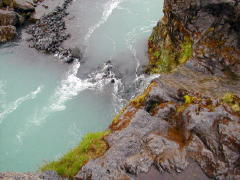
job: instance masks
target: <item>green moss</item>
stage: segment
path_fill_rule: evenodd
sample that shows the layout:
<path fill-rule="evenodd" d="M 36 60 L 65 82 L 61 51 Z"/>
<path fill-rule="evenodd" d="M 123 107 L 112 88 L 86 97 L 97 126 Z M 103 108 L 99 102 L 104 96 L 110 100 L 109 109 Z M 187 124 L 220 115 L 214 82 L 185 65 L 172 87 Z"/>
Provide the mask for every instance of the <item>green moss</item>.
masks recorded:
<path fill-rule="evenodd" d="M 166 73 L 171 71 L 177 67 L 179 65 L 184 63 L 189 59 L 192 57 L 193 52 L 192 45 L 193 43 L 187 35 L 182 42 L 178 42 L 178 44 L 174 44 L 171 39 L 170 36 L 167 35 L 164 40 L 161 40 L 160 43 L 152 40 L 155 35 L 151 35 L 149 39 L 149 50 L 148 50 L 150 61 L 149 68 L 148 66 L 147 72 L 152 74 L 159 73 Z"/>
<path fill-rule="evenodd" d="M 130 105 L 132 105 L 136 108 L 139 108 L 144 105 L 145 102 L 148 96 L 150 91 L 151 91 L 153 87 L 157 86 L 157 84 L 154 80 L 152 83 L 151 81 L 151 84 L 145 89 L 143 93 L 137 96 L 133 99 L 131 100 Z"/>
<path fill-rule="evenodd" d="M 90 133 L 86 135 L 78 146 L 71 150 L 60 158 L 59 160 L 50 162 L 46 164 L 41 167 L 41 171 L 45 171 L 50 170 L 56 171 L 59 175 L 66 177 L 73 178 L 82 167 L 85 164 L 91 159 L 94 159 L 98 157 L 103 155 L 107 150 L 108 149 L 108 145 L 103 138 L 103 137 L 107 135 L 111 132 L 109 131 L 103 131 L 105 132 Z"/>
<path fill-rule="evenodd" d="M 181 54 L 179 60 L 178 60 L 180 64 L 182 64 L 186 62 L 186 61 L 192 57 L 193 50 L 192 49 L 192 41 L 189 39 L 185 39 L 184 43 L 182 43 L 181 48 Z"/>
<path fill-rule="evenodd" d="M 120 117 L 126 109 L 126 107 L 124 108 L 113 118 L 112 123 L 113 124 L 117 123 L 118 122 Z"/>
<path fill-rule="evenodd" d="M 161 54 L 159 51 L 156 51 L 154 54 L 154 56 L 158 58 Z"/>
<path fill-rule="evenodd" d="M 225 93 L 222 99 L 222 103 L 223 102 L 227 104 L 231 107 L 233 111 L 238 112 L 240 112 L 240 98 L 235 95 L 232 93 Z"/>
<path fill-rule="evenodd" d="M 147 94 L 145 93 L 142 94 L 134 98 L 131 102 L 133 105 L 134 103 L 134 106 L 138 108 L 143 105 L 146 99 Z"/>
<path fill-rule="evenodd" d="M 230 93 L 225 93 L 222 99 L 223 102 L 228 103 L 232 103 L 234 100 L 234 94 Z"/>

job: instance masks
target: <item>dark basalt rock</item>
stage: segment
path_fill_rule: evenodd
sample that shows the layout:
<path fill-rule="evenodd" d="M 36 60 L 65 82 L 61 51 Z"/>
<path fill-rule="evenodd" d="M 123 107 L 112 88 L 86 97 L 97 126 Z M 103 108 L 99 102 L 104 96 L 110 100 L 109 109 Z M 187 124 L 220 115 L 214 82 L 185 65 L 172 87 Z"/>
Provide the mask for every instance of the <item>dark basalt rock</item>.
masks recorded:
<path fill-rule="evenodd" d="M 57 54 L 61 55 L 63 60 L 67 63 L 71 63 L 75 60 L 80 60 L 81 58 L 81 52 L 79 48 L 67 49 L 62 48 L 61 45 L 63 41 L 70 37 L 70 34 L 65 33 L 66 28 L 64 19 L 68 14 L 67 9 L 68 5 L 73 1 L 71 0 L 65 0 L 62 6 L 60 6 L 56 7 L 53 11 L 45 16 L 44 16 L 33 25 L 28 28 L 27 32 L 32 35 L 29 46 L 43 52 L 53 54 Z"/>

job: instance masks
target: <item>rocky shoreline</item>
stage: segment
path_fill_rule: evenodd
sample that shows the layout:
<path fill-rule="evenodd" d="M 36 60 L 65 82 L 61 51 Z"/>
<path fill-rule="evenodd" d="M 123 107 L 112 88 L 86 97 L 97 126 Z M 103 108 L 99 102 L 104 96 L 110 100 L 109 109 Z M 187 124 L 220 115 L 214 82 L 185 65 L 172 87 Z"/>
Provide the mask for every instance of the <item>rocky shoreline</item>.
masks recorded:
<path fill-rule="evenodd" d="M 28 39 L 28 40 L 30 44 L 29 46 L 45 53 L 56 54 L 58 54 L 65 62 L 70 63 L 74 61 L 75 60 L 80 60 L 81 58 L 81 53 L 79 49 L 77 48 L 69 49 L 65 49 L 61 47 L 62 42 L 67 39 L 71 35 L 66 33 L 65 32 L 65 28 L 66 30 L 64 18 L 65 17 L 69 14 L 66 10 L 69 5 L 72 1 L 73 0 L 65 0 L 61 6 L 57 6 L 53 11 L 48 14 L 44 16 L 34 24 L 29 27 L 28 27 L 27 31 L 32 37 Z"/>
<path fill-rule="evenodd" d="M 75 60 L 80 60 L 82 55 L 81 54 L 80 49 L 76 47 L 71 49 L 66 49 L 61 46 L 63 41 L 70 37 L 70 34 L 65 33 L 66 28 L 65 25 L 65 17 L 69 14 L 66 10 L 72 0 L 64 0 L 62 4 L 57 6 L 51 11 L 45 15 L 46 14 L 39 15 L 35 13 L 35 7 L 42 5 L 44 8 L 48 9 L 48 6 L 41 3 L 43 1 L 20 0 L 15 1 L 10 0 L 8 1 L 3 1 L 2 4 L 0 0 L 0 43 L 4 43 L 8 41 L 13 40 L 17 35 L 17 28 L 27 23 L 32 23 L 32 25 L 27 26 L 26 32 L 31 36 L 26 38 L 28 46 L 44 53 L 56 55 L 66 63 L 71 63 Z"/>
<path fill-rule="evenodd" d="M 34 6 L 35 6 L 37 2 L 36 0 L 34 4 L 32 1 L 18 0 L 1 0 L 0 3 L 0 43 L 4 43 L 13 39 L 17 34 L 16 28 L 19 27 L 29 20 L 34 12 Z"/>
<path fill-rule="evenodd" d="M 164 17 L 153 30 L 148 42 L 149 64 L 146 69 L 146 73 L 161 73 L 160 77 L 154 80 L 144 92 L 130 101 L 128 105 L 114 118 L 112 123 L 109 127 L 107 135 L 102 138 L 108 145 L 107 151 L 99 157 L 85 162 L 74 177 L 67 177 L 79 180 L 91 179 L 95 180 L 150 179 L 173 179 L 173 174 L 183 179 L 201 179 L 236 180 L 240 179 L 240 64 L 240 7 L 239 0 L 188 0 L 182 1 L 164 0 Z M 63 18 L 67 15 L 66 9 L 71 0 L 66 0 L 62 7 L 58 7 L 51 13 L 41 19 L 27 30 L 33 36 L 29 40 L 32 47 L 45 52 L 54 54 L 66 51 L 65 57 L 70 57 L 67 61 L 71 62 L 74 55 L 72 50 L 61 49 L 61 44 L 69 35 L 64 33 L 65 26 Z M 44 174 L 22 174 L 0 173 L 0 179 L 65 179 L 50 170 Z M 94 145 L 86 149 L 86 152 L 95 153 Z"/>

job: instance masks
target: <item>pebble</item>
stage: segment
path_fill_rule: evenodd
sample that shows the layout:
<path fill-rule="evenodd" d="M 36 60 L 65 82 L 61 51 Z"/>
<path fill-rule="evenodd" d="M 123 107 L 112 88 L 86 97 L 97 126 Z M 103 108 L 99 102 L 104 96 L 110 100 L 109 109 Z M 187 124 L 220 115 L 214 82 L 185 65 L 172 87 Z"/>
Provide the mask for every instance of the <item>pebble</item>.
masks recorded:
<path fill-rule="evenodd" d="M 63 41 L 64 41 L 70 37 L 70 35 L 65 32 L 66 28 L 64 18 L 70 13 L 66 12 L 66 11 L 72 0 L 65 0 L 62 6 L 58 6 L 51 12 L 45 16 L 44 16 L 38 21 L 27 29 L 27 33 L 31 34 L 32 36 L 29 46 L 38 50 L 44 52 L 48 54 L 59 54 L 63 55 L 64 58 L 66 63 L 71 63 L 76 59 L 80 60 L 81 57 L 74 57 L 74 54 L 71 49 L 64 49 L 60 47 Z"/>

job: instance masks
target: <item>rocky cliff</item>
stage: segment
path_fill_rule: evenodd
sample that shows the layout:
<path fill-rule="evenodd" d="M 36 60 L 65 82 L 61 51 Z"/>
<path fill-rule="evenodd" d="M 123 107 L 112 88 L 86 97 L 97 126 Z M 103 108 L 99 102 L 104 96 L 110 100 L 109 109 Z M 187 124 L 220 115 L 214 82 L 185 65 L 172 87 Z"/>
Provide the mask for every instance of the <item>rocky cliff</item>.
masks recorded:
<path fill-rule="evenodd" d="M 179 1 L 171 0 L 166 0 L 164 6 L 164 17 L 155 28 L 149 40 L 149 55 L 150 57 L 149 72 L 168 72 L 172 70 L 180 64 L 184 63 L 190 59 L 187 63 L 198 71 L 214 74 L 223 75 L 229 75 L 233 77 L 239 76 L 240 72 L 239 67 L 240 63 L 239 58 L 240 53 L 239 49 L 240 45 L 240 21 L 239 0 L 233 0 L 228 1 L 222 0 L 209 1 L 191 0 Z"/>
<path fill-rule="evenodd" d="M 0 43 L 4 43 L 8 41 L 13 39 L 16 35 L 16 27 L 18 27 L 24 23 L 31 16 L 34 11 L 34 5 L 33 1 L 29 0 L 0 0 Z M 35 0 L 34 2 L 38 2 L 39 1 Z"/>
<path fill-rule="evenodd" d="M 164 17 L 153 30 L 148 42 L 149 64 L 146 69 L 146 73 L 161 73 L 160 77 L 154 80 L 144 92 L 130 101 L 128 105 L 116 116 L 108 129 L 108 135 L 97 140 L 106 142 L 104 152 L 100 157 L 96 156 L 97 143 L 93 143 L 84 148 L 83 152 L 97 158 L 81 163 L 85 164 L 76 175 L 75 179 L 81 180 L 90 179 L 96 180 L 149 179 L 187 179 L 197 179 L 206 180 L 210 179 L 229 180 L 235 180 L 240 179 L 240 82 L 239 78 L 240 72 L 239 64 L 240 60 L 240 7 L 239 0 L 164 0 Z M 62 179 L 54 173 L 46 171 L 45 175 L 35 174 L 18 174 L 0 173 L 0 178 L 13 179 Z M 49 19 L 43 18 L 33 28 L 39 31 L 39 23 L 46 24 Z M 72 164 L 76 166 L 73 162 L 66 162 L 68 169 Z M 58 16 L 63 17 L 61 13 L 54 12 Z M 63 174 L 64 168 L 59 168 Z M 158 172 L 153 175 L 153 169 Z M 36 35 L 36 40 L 40 37 Z"/>
<path fill-rule="evenodd" d="M 240 85 L 239 81 L 240 69 L 240 22 L 240 5 L 238 0 L 165 0 L 164 7 L 164 16 L 154 29 L 149 41 L 149 64 L 146 71 L 150 73 L 162 73 L 161 77 L 154 80 L 144 93 L 132 100 L 129 104 L 114 120 L 109 128 L 112 133 L 104 138 L 109 145 L 109 149 L 102 157 L 89 161 L 76 176 L 76 179 L 138 179 L 142 173 L 148 173 L 153 166 L 159 170 L 159 179 L 164 178 L 171 179 L 171 173 L 175 173 L 180 177 L 194 161 L 203 171 L 194 174 L 185 175 L 185 179 L 197 178 L 202 179 L 209 179 L 236 180 L 240 178 Z"/>

